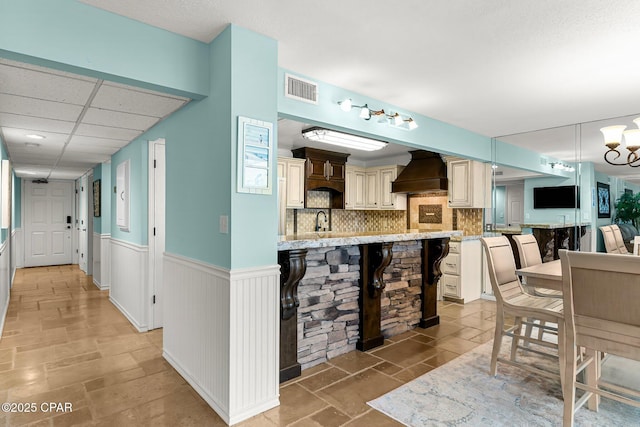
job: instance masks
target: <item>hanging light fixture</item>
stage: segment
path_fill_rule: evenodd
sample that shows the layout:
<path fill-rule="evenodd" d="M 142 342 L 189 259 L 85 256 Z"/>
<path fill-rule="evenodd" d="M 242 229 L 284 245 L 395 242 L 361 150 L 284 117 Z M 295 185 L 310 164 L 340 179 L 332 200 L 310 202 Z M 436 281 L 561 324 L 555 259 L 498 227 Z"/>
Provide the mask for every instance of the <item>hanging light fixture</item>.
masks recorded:
<path fill-rule="evenodd" d="M 418 125 L 412 117 L 404 117 L 397 112 L 391 114 L 387 114 L 384 109 L 376 110 L 369 107 L 368 104 L 360 105 L 354 105 L 352 99 L 348 98 L 338 102 L 338 104 L 343 111 L 348 112 L 355 108 L 360 108 L 359 117 L 365 120 L 370 120 L 372 116 L 377 118 L 378 123 L 385 123 L 392 126 L 412 130 L 418 128 Z"/>
<path fill-rule="evenodd" d="M 604 137 L 605 145 L 609 150 L 604 155 L 604 160 L 611 165 L 622 166 L 640 167 L 640 157 L 637 152 L 640 147 L 640 116 L 633 121 L 639 129 L 633 129 L 625 130 L 627 125 L 617 125 L 605 127 L 600 129 Z M 623 154 L 617 149 L 621 144 L 624 135 L 626 149 L 629 151 L 626 161 L 614 162 Z M 610 153 L 616 153 L 612 159 Z"/>
<path fill-rule="evenodd" d="M 351 148 L 364 151 L 373 151 L 381 149 L 387 146 L 387 142 L 363 137 L 318 127 L 313 127 L 302 131 L 302 135 L 304 138 L 319 142 L 338 146 L 346 148 Z"/>

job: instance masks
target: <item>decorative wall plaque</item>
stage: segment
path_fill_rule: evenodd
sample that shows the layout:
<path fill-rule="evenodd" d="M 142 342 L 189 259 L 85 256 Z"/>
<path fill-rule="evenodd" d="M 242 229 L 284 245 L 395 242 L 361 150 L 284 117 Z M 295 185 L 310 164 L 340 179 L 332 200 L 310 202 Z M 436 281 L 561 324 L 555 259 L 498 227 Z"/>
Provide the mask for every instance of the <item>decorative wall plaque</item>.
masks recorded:
<path fill-rule="evenodd" d="M 419 214 L 418 218 L 420 223 L 433 224 L 442 224 L 442 205 L 439 204 L 435 205 L 419 205 Z"/>

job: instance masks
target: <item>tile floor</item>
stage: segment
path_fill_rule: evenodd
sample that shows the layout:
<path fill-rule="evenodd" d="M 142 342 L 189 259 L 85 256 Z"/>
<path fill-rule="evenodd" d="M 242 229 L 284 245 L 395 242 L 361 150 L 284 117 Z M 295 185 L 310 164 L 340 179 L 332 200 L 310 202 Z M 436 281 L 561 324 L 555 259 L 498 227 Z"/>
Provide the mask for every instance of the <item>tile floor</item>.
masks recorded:
<path fill-rule="evenodd" d="M 139 334 L 108 300 L 108 291 L 99 291 L 76 265 L 22 269 L 17 271 L 0 347 L 0 402 L 37 402 L 37 411 L 29 413 L 0 413 L 0 425 L 68 426 L 73 425 L 102 426 L 221 426 L 226 425 L 161 356 L 162 330 Z M 463 306 L 451 303 L 440 303 L 441 325 L 424 330 L 418 328 L 387 340 L 384 346 L 365 353 L 354 351 L 304 371 L 302 376 L 281 385 L 280 406 L 239 424 L 243 427 L 296 426 L 394 426 L 399 424 L 367 406 L 367 402 L 455 358 L 492 338 L 495 310 L 494 302 L 480 300 Z M 41 402 L 71 403 L 73 412 L 41 411 Z"/>

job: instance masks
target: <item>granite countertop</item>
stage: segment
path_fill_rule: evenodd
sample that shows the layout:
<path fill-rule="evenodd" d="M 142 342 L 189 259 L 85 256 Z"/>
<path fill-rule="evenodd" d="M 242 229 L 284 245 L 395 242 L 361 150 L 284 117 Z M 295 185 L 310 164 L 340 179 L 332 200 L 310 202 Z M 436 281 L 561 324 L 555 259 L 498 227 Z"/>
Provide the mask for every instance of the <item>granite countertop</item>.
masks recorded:
<path fill-rule="evenodd" d="M 564 228 L 578 226 L 589 226 L 592 224 L 588 222 L 584 223 L 548 223 L 542 224 L 538 223 L 522 224 L 519 225 L 523 228 L 551 229 Z"/>
<path fill-rule="evenodd" d="M 294 235 L 280 236 L 277 245 L 278 250 L 286 250 L 341 246 L 345 246 L 374 243 L 433 239 L 447 237 L 462 236 L 462 231 L 437 231 L 423 232 L 408 230 L 405 231 L 375 232 L 317 232 L 301 233 Z"/>

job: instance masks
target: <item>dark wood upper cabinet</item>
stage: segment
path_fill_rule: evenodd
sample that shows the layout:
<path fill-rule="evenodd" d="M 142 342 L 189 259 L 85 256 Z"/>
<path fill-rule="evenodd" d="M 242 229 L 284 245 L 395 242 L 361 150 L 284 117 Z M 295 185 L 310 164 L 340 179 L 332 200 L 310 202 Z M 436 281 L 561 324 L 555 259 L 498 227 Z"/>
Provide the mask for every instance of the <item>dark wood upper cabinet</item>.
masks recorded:
<path fill-rule="evenodd" d="M 292 150 L 293 157 L 298 158 L 303 158 L 306 160 L 305 169 L 305 193 L 310 190 L 331 191 L 331 208 L 344 209 L 345 175 L 345 166 L 348 154 L 306 147 L 296 149 Z M 307 207 L 306 198 L 305 196 L 305 207 Z"/>

